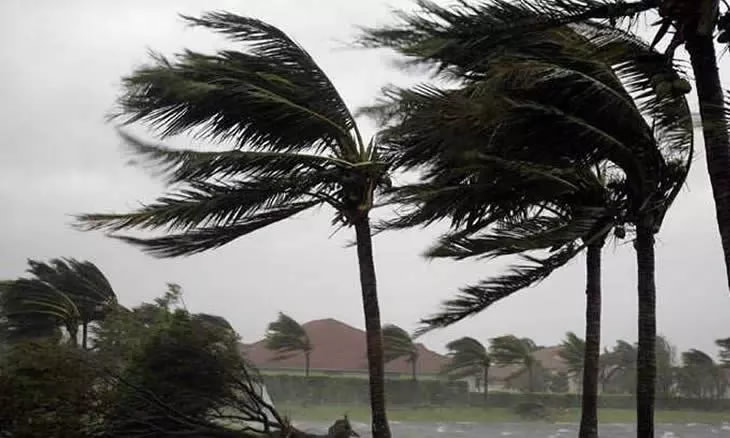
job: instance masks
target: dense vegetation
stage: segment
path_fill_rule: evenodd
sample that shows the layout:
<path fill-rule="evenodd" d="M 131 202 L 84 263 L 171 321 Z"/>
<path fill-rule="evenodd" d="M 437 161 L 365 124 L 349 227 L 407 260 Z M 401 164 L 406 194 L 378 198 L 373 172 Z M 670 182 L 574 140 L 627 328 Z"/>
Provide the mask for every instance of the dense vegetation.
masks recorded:
<path fill-rule="evenodd" d="M 451 361 L 442 373 L 451 378 L 481 379 L 484 404 L 496 402 L 487 392 L 491 367 L 508 366 L 516 370 L 510 382 L 533 396 L 538 392 L 565 392 L 571 378 L 582 388 L 580 438 L 596 438 L 599 404 L 608 400 L 604 394 L 634 394 L 639 438 L 653 438 L 656 398 L 666 400 L 717 400 L 727 395 L 730 339 L 718 340 L 720 362 L 696 349 L 677 354 L 666 339 L 656 335 L 655 235 L 685 182 L 693 156 L 693 121 L 687 96 L 693 90 L 688 76 L 674 55 L 683 44 L 690 56 L 725 263 L 730 273 L 730 137 L 713 38 L 730 41 L 730 12 L 718 0 L 486 0 L 445 6 L 419 0 L 415 10 L 397 14 L 397 24 L 363 31 L 360 44 L 398 51 L 409 63 L 432 67 L 450 86 L 436 80 L 405 89 L 388 86 L 376 104 L 361 111 L 379 122 L 379 134 L 367 142 L 359 131 L 354 113 L 313 58 L 279 28 L 255 19 L 222 12 L 183 18 L 190 24 L 222 34 L 241 48 L 208 54 L 187 51 L 171 59 L 158 55 L 123 79 L 116 119 L 124 125 L 142 123 L 161 138 L 190 134 L 227 149 L 181 150 L 121 134 L 139 160 L 157 167 L 169 185 L 167 193 L 132 212 L 78 215 L 77 226 L 85 230 L 101 230 L 159 257 L 179 257 L 211 250 L 318 206 L 332 207 L 334 225 L 353 229 L 367 334 L 368 396 L 374 438 L 391 438 L 386 414 L 386 393 L 395 401 L 393 385 L 412 385 L 409 395 L 429 398 L 452 393 L 454 384 L 417 381 L 418 350 L 411 334 L 396 326 L 381 327 L 370 214 L 378 204 L 397 206 L 398 215 L 377 226 L 380 231 L 427 226 L 444 220 L 451 228 L 426 254 L 451 259 L 517 257 L 520 261 L 503 273 L 462 289 L 434 314 L 424 318 L 418 334 L 458 323 L 549 276 L 582 253 L 586 255 L 585 339 L 570 333 L 562 345 L 565 374 L 548 373 L 534 356 L 539 346 L 511 334 L 490 339 L 488 347 L 471 336 L 447 344 Z M 235 330 L 220 316 L 191 313 L 178 305 L 180 287 L 171 284 L 167 295 L 129 310 L 119 305 L 115 291 L 95 264 L 62 258 L 47 262 L 30 261 L 27 277 L 0 282 L 0 436 L 251 436 L 253 434 L 299 434 L 262 396 L 261 380 L 239 352 Z M 622 341 L 602 354 L 600 341 L 602 248 L 610 240 L 632 239 L 637 254 L 638 344 Z M 297 322 L 283 314 L 268 328 L 266 344 L 280 355 L 304 354 L 309 375 L 309 355 L 315 347 Z M 412 365 L 412 381 L 385 386 L 384 362 L 404 357 Z M 633 30 L 638 17 L 656 11 L 660 18 L 654 41 L 644 42 Z M 415 182 L 392 188 L 390 174 L 414 171 Z M 127 231 L 163 231 L 159 237 L 120 235 Z"/>

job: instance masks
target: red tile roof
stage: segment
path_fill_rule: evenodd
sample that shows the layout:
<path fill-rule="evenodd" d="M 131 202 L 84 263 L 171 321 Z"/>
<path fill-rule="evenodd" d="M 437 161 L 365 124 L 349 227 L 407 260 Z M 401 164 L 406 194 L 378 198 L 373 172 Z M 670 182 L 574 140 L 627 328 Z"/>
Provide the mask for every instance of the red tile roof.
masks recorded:
<path fill-rule="evenodd" d="M 307 322 L 302 326 L 307 333 L 314 348 L 310 357 L 310 369 L 315 370 L 321 370 L 351 372 L 367 372 L 366 345 L 366 340 L 364 331 L 333 319 L 324 319 Z M 241 347 L 247 358 L 255 364 L 259 369 L 295 369 L 299 370 L 304 368 L 304 355 L 300 354 L 280 361 L 274 361 L 275 353 L 265 347 L 263 339 L 253 344 L 245 345 Z M 416 365 L 418 374 L 437 374 L 449 358 L 430 350 L 421 344 L 417 344 L 419 352 L 419 358 Z M 386 372 L 410 374 L 412 366 L 402 358 L 386 364 Z"/>

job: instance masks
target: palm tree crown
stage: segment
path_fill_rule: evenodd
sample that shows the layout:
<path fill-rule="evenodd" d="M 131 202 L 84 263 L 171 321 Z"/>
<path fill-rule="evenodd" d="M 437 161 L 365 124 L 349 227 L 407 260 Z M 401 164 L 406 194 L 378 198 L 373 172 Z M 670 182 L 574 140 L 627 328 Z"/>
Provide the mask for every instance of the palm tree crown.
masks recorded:
<path fill-rule="evenodd" d="M 412 372 L 412 379 L 416 381 L 416 366 L 419 355 L 418 347 L 413 341 L 412 337 L 404 329 L 392 324 L 383 327 L 382 331 L 384 351 L 384 360 L 386 363 L 394 360 L 403 357 L 411 364 Z"/>
<path fill-rule="evenodd" d="M 283 360 L 302 352 L 305 356 L 305 374 L 309 376 L 309 360 L 311 352 L 314 348 L 304 328 L 295 320 L 284 313 L 280 312 L 276 321 L 269 324 L 265 337 L 265 343 L 267 348 L 277 352 L 276 360 Z"/>
<path fill-rule="evenodd" d="M 42 336 L 53 336 L 58 325 L 62 325 L 67 331 L 72 343 L 77 343 L 78 326 L 82 327 L 82 347 L 87 349 L 88 324 L 101 319 L 117 305 L 116 296 L 109 282 L 99 268 L 90 262 L 71 259 L 53 259 L 47 263 L 28 260 L 30 278 L 22 278 L 0 284 L 0 317 L 6 320 L 4 329 L 7 337 Z"/>

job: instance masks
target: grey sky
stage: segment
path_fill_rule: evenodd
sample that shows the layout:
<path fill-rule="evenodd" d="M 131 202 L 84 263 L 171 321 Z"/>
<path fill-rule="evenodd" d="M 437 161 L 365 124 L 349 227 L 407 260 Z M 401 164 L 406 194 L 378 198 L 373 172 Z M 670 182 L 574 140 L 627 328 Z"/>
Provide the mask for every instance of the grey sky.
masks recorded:
<path fill-rule="evenodd" d="M 332 317 L 363 328 L 355 249 L 345 247 L 353 232 L 345 229 L 331 238 L 330 211 L 304 215 L 242 239 L 214 252 L 182 259 L 158 260 L 97 233 L 82 233 L 69 228 L 70 214 L 128 209 L 161 193 L 161 186 L 145 171 L 124 165 L 127 160 L 113 127 L 103 119 L 113 105 L 121 76 L 147 60 L 148 48 L 168 55 L 185 47 L 205 51 L 229 45 L 205 32 L 184 27 L 176 13 L 198 14 L 204 10 L 222 9 L 263 19 L 283 28 L 313 54 L 353 108 L 373 102 L 380 87 L 392 81 L 403 85 L 420 79 L 397 71 L 387 53 L 342 49 L 357 26 L 388 22 L 390 8 L 409 6 L 407 1 L 299 0 L 118 1 L 102 0 L 1 0 L 0 17 L 0 279 L 22 275 L 28 258 L 42 259 L 65 256 L 94 261 L 110 279 L 123 304 L 131 306 L 164 293 L 166 281 L 182 284 L 190 310 L 226 316 L 247 343 L 258 339 L 279 309 L 302 321 Z M 681 349 L 697 347 L 715 354 L 713 339 L 730 336 L 730 305 L 702 144 L 698 144 L 698 153 L 688 183 L 666 221 L 657 245 L 658 329 Z M 419 255 L 438 233 L 436 229 L 384 234 L 374 240 L 383 321 L 410 328 L 462 285 L 498 272 L 502 264 L 490 262 L 425 262 Z M 541 344 L 558 343 L 567 330 L 583 333 L 584 263 L 580 259 L 536 287 L 520 293 L 472 319 L 422 338 L 428 346 L 442 352 L 444 343 L 463 334 L 484 339 L 507 333 L 531 337 Z M 603 344 L 636 337 L 636 278 L 633 248 L 629 242 L 605 251 Z M 190 146 L 189 140 L 177 139 L 171 145 Z M 373 133 L 373 125 L 365 123 L 366 131 Z M 730 68 L 726 57 L 722 67 Z"/>

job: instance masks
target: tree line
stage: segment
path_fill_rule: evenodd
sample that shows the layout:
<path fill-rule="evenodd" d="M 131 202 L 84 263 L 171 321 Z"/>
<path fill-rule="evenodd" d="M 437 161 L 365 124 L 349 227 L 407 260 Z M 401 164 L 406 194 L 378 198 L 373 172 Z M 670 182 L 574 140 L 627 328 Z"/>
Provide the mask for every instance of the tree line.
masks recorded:
<path fill-rule="evenodd" d="M 399 216 L 376 224 L 378 230 L 395 230 L 446 221 L 452 229 L 427 252 L 427 256 L 457 259 L 519 256 L 521 260 L 502 275 L 465 287 L 436 314 L 423 318 L 421 332 L 454 324 L 541 280 L 580 255 L 586 253 L 586 320 L 581 437 L 597 437 L 597 400 L 600 363 L 601 251 L 608 239 L 633 239 L 638 273 L 638 342 L 636 353 L 637 434 L 640 438 L 653 437 L 654 398 L 657 391 L 656 304 L 654 237 L 686 179 L 693 154 L 692 115 L 685 96 L 693 89 L 674 52 L 683 44 L 690 55 L 725 262 L 730 267 L 730 154 L 724 101 L 716 60 L 713 31 L 727 41 L 728 12 L 715 1 L 665 0 L 488 1 L 443 7 L 423 0 L 414 11 L 398 13 L 397 24 L 364 30 L 359 45 L 394 49 L 412 64 L 430 66 L 454 86 L 444 87 L 434 80 L 409 88 L 386 87 L 377 103 L 358 112 L 379 121 L 378 135 L 366 142 L 353 114 L 315 60 L 283 31 L 260 20 L 223 12 L 184 18 L 189 24 L 218 32 L 244 48 L 207 54 L 188 51 L 169 59 L 159 54 L 124 78 L 116 118 L 122 125 L 143 123 L 162 138 L 193 133 L 202 139 L 230 146 L 224 151 L 182 150 L 121 134 L 141 161 L 158 166 L 170 189 L 156 201 L 129 213 L 84 214 L 77 217 L 78 228 L 103 231 L 159 257 L 179 257 L 214 249 L 319 205 L 333 208 L 333 225 L 354 229 L 367 337 L 373 437 L 390 438 L 384 392 L 384 351 L 373 252 L 371 210 L 378 205 L 399 205 Z M 661 15 L 655 40 L 646 43 L 631 30 L 638 16 L 655 11 Z M 416 183 L 393 187 L 390 175 L 415 170 L 419 177 Z M 159 237 L 137 237 L 119 233 L 132 230 L 163 230 Z M 673 36 L 662 51 L 657 49 L 667 35 Z"/>

